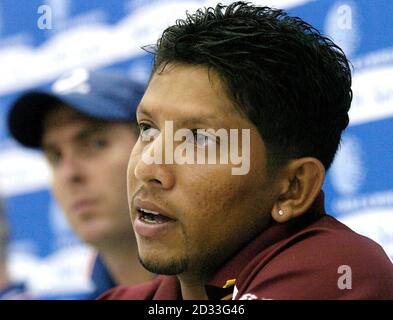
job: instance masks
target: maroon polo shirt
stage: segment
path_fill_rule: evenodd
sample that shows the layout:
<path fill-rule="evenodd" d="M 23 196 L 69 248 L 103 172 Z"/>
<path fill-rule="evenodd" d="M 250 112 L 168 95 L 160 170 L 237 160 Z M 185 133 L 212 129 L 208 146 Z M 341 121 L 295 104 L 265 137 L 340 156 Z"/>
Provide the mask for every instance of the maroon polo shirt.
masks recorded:
<path fill-rule="evenodd" d="M 373 241 L 356 233 L 324 212 L 323 193 L 321 192 L 314 204 L 305 214 L 284 224 L 274 223 L 236 253 L 221 267 L 205 286 L 209 299 L 353 299 L 393 299 L 393 265 L 381 247 Z M 164 300 L 182 300 L 179 281 L 176 276 L 159 276 L 150 282 L 132 287 L 119 286 L 103 294 L 99 299 Z"/>

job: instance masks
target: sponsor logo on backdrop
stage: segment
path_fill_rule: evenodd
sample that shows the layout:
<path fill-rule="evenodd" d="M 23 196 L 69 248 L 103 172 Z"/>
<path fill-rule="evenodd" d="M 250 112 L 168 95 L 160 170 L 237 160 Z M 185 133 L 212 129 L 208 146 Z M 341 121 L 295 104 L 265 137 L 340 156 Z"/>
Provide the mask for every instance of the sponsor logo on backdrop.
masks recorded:
<path fill-rule="evenodd" d="M 136 9 L 113 25 L 105 23 L 106 18 L 92 12 L 91 19 L 85 19 L 66 28 L 57 27 L 56 16 L 53 12 L 53 26 L 51 36 L 46 42 L 36 48 L 26 44 L 15 47 L 8 47 L 0 49 L 0 69 L 2 73 L 0 80 L 0 94 L 12 92 L 30 87 L 55 78 L 67 71 L 82 65 L 87 68 L 96 68 L 127 60 L 145 53 L 140 46 L 155 43 L 162 31 L 170 24 L 174 23 L 177 18 L 184 15 L 186 9 L 193 11 L 200 7 L 201 2 L 197 1 L 165 1 L 167 2 L 147 4 Z M 64 16 L 63 24 L 68 21 Z M 38 20 L 41 15 L 37 14 Z"/>
<path fill-rule="evenodd" d="M 37 29 L 33 32 L 46 32 L 50 36 L 47 41 L 37 47 L 32 46 L 28 43 L 22 43 L 17 46 L 8 46 L 0 48 L 0 69 L 2 73 L 0 80 L 0 94 L 13 92 L 31 87 L 55 78 L 67 71 L 82 65 L 87 68 L 96 68 L 124 61 L 145 54 L 141 47 L 145 45 L 154 44 L 163 30 L 185 14 L 186 10 L 192 12 L 201 7 L 216 4 L 216 1 L 163 1 L 149 2 L 141 1 L 139 6 L 133 5 L 124 11 L 129 14 L 114 24 L 107 23 L 108 18 L 106 13 L 98 9 L 87 12 L 78 16 L 69 16 L 70 6 L 69 1 L 61 1 L 48 1 L 45 6 L 37 7 Z M 275 0 L 272 4 L 283 7 L 303 4 L 311 0 Z"/>
<path fill-rule="evenodd" d="M 349 115 L 351 125 L 359 124 L 371 121 L 379 120 L 393 116 L 393 63 L 388 64 L 382 64 L 377 67 L 367 68 L 363 69 L 359 72 L 355 72 L 352 88 L 353 92 L 353 100 Z"/>
<path fill-rule="evenodd" d="M 363 150 L 359 139 L 354 136 L 347 136 L 343 138 L 334 161 L 330 170 L 331 182 L 336 192 L 346 196 L 354 194 L 361 188 L 366 176 L 366 168 L 363 163 L 362 156 Z"/>
<path fill-rule="evenodd" d="M 356 50 L 360 46 L 362 33 L 360 26 L 360 18 L 355 1 L 349 0 L 344 1 L 336 1 L 330 8 L 326 16 L 324 27 L 324 31 L 343 49 L 353 63 L 354 69 L 352 90 L 353 88 L 353 102 L 349 113 L 350 119 L 350 125 L 354 125 L 370 121 L 377 120 L 393 116 L 393 83 L 391 80 L 393 76 L 393 48 L 386 48 L 374 52 L 370 52 L 361 57 L 357 56 L 352 59 L 356 54 Z"/>

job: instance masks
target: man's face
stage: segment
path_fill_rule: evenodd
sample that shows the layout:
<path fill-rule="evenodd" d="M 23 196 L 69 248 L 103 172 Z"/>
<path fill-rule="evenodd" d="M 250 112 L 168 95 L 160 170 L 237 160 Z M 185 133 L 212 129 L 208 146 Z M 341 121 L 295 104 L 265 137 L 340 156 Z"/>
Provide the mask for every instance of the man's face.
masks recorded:
<path fill-rule="evenodd" d="M 248 119 L 241 117 L 224 92 L 221 81 L 215 74 L 202 67 L 194 67 L 182 65 L 168 65 L 162 73 L 154 74 L 138 109 L 137 116 L 143 135 L 153 136 L 151 142 L 142 141 L 141 135 L 131 154 L 128 170 L 128 192 L 131 217 L 137 240 L 140 258 L 145 267 L 153 272 L 167 274 L 198 274 L 207 275 L 243 245 L 253 238 L 266 227 L 270 219 L 270 211 L 274 201 L 274 193 L 266 172 L 266 153 L 264 144 L 256 128 Z M 220 129 L 250 129 L 250 169 L 247 175 L 232 175 L 232 164 L 147 164 L 142 158 L 142 154 L 151 151 L 156 143 L 165 135 L 165 120 L 173 120 L 174 132 L 180 128 L 197 129 L 203 128 Z M 139 208 L 160 212 L 166 217 L 141 214 Z"/>
<path fill-rule="evenodd" d="M 53 189 L 55 197 L 64 211 L 72 227 L 81 239 L 92 245 L 109 244 L 114 243 L 123 237 L 131 232 L 131 226 L 128 212 L 126 186 L 126 172 L 129 155 L 137 137 L 129 125 L 118 123 L 106 123 L 86 117 L 65 106 L 58 106 L 48 113 L 45 119 L 42 145 L 44 153 L 53 171 Z"/>

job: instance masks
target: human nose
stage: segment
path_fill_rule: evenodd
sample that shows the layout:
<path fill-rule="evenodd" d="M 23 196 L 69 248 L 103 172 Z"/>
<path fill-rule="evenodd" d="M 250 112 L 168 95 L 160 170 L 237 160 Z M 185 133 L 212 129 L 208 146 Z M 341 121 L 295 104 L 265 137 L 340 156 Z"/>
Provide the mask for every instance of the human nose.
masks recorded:
<path fill-rule="evenodd" d="M 164 163 L 166 149 L 165 151 L 165 144 L 163 140 L 163 134 L 161 133 L 153 142 L 145 146 L 141 153 L 139 158 L 136 163 L 133 173 L 136 179 L 146 184 L 154 186 L 160 188 L 169 190 L 174 186 L 175 182 L 175 177 L 172 169 L 173 165 Z"/>
<path fill-rule="evenodd" d="M 55 170 L 55 178 L 59 179 L 63 183 L 81 183 L 84 179 L 84 170 L 81 159 L 77 155 L 75 152 L 66 152 Z"/>

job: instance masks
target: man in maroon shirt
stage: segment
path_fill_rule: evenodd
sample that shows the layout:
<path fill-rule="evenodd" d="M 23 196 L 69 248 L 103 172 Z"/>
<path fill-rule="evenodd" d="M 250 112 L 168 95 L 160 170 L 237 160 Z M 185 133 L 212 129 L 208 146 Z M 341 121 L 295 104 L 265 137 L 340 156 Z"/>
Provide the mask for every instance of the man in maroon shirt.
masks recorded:
<path fill-rule="evenodd" d="M 378 244 L 354 232 L 324 212 L 322 186 L 326 172 L 334 158 L 342 132 L 348 124 L 348 112 L 352 98 L 350 69 L 345 55 L 336 45 L 302 20 L 288 16 L 282 11 L 238 2 L 231 5 L 200 10 L 165 30 L 155 49 L 155 64 L 149 85 L 138 108 L 137 117 L 141 132 L 130 158 L 128 170 L 128 192 L 131 217 L 138 244 L 139 257 L 146 269 L 161 275 L 148 283 L 133 287 L 118 287 L 103 295 L 102 299 L 393 299 L 393 271 L 391 262 Z M 208 154 L 200 152 L 219 147 L 219 153 Z M 231 143 L 228 153 L 226 148 L 230 139 Z M 229 154 L 231 161 L 224 161 Z M 240 131 L 242 135 L 231 137 Z"/>

